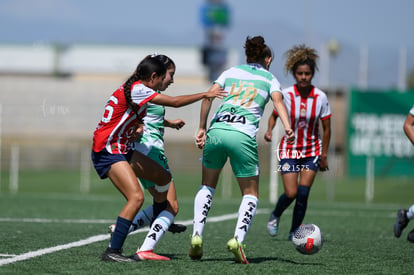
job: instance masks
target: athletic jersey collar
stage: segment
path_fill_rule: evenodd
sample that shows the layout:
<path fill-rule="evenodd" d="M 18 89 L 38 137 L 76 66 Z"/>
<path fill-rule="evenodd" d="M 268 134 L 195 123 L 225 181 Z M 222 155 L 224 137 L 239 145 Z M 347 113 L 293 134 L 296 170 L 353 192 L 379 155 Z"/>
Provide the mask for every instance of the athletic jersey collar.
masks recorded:
<path fill-rule="evenodd" d="M 315 95 L 314 91 L 315 89 L 315 88 L 312 84 L 311 86 L 311 90 L 308 96 L 306 97 L 314 97 Z M 297 86 L 295 83 L 294 88 L 295 96 L 299 96 L 303 97 L 302 96 L 299 92 L 297 88 Z"/>
<path fill-rule="evenodd" d="M 261 64 L 257 63 L 247 63 L 247 65 L 258 68 L 265 69 L 266 70 Z"/>

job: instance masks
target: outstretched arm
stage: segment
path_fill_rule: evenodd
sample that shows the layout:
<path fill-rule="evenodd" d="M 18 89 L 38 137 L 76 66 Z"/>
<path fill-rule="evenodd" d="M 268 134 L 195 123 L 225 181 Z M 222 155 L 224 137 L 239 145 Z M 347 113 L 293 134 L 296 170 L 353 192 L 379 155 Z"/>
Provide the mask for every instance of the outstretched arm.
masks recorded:
<path fill-rule="evenodd" d="M 152 103 L 165 106 L 176 107 L 180 107 L 193 103 L 202 99 L 212 99 L 216 97 L 221 98 L 225 97 L 228 94 L 225 92 L 219 87 L 219 89 L 214 89 L 210 88 L 208 92 L 198 93 L 197 94 L 185 95 L 173 97 L 163 94 L 158 94 L 153 98 L 151 100 Z"/>

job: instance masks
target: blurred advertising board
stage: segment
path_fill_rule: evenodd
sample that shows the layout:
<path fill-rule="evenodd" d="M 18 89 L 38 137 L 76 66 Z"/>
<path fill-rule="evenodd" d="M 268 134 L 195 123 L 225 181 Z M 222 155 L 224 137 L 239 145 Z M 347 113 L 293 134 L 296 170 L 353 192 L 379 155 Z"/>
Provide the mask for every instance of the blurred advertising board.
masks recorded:
<path fill-rule="evenodd" d="M 353 176 L 362 176 L 366 174 L 368 160 L 374 164 L 374 168 L 375 176 L 400 176 L 414 175 L 414 146 L 408 139 L 403 130 L 403 124 L 411 108 L 414 104 L 414 91 L 400 92 L 392 90 L 386 91 L 375 91 L 377 90 L 363 91 L 354 89 L 350 91 L 348 120 L 347 125 L 348 132 L 347 139 L 347 161 L 348 175 Z"/>

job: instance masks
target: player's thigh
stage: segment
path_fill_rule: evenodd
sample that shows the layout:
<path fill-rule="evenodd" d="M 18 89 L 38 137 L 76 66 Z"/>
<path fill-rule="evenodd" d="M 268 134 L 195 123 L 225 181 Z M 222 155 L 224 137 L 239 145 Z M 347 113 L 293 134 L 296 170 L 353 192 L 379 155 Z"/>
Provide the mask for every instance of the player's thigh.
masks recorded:
<path fill-rule="evenodd" d="M 108 176 L 117 189 L 122 193 L 127 200 L 136 200 L 138 201 L 143 200 L 144 197 L 143 192 L 139 184 L 134 172 L 127 161 L 120 161 L 113 164 L 108 172 Z"/>
<path fill-rule="evenodd" d="M 218 129 L 214 129 L 207 132 L 205 145 L 203 149 L 203 154 L 202 161 L 203 167 L 214 170 L 218 170 L 222 169 L 226 162 L 228 157 L 227 153 L 227 149 L 228 145 L 226 144 L 227 136 L 228 135 L 225 131 Z"/>
<path fill-rule="evenodd" d="M 282 174 L 282 179 L 284 187 L 285 193 L 289 198 L 295 198 L 297 193 L 298 175 L 300 175 L 296 172 L 288 172 L 290 173 L 286 173 Z"/>
<path fill-rule="evenodd" d="M 236 133 L 235 136 L 228 140 L 228 154 L 230 159 L 230 163 L 234 174 L 237 178 L 253 177 L 258 176 L 260 172 L 259 165 L 258 152 L 256 139 L 246 135 L 242 133 Z"/>
<path fill-rule="evenodd" d="M 316 172 L 313 170 L 307 170 L 305 169 L 300 172 L 299 186 L 300 185 L 310 187 L 312 186 L 316 175 Z"/>
<path fill-rule="evenodd" d="M 259 180 L 259 176 L 253 176 L 251 177 L 238 177 L 237 179 L 242 195 L 252 195 L 258 197 L 258 191 L 259 187 L 258 186 Z"/>
<path fill-rule="evenodd" d="M 130 162 L 131 166 L 135 172 L 136 176 L 143 179 L 153 182 L 158 185 L 164 185 L 168 184 L 171 180 L 171 174 L 155 161 L 141 153 L 137 151 L 134 151 L 133 155 Z"/>
<path fill-rule="evenodd" d="M 157 163 L 167 171 L 171 174 L 170 169 L 168 164 L 168 160 L 163 149 L 160 149 L 156 147 L 152 147 L 147 153 L 141 152 L 142 153 Z M 148 189 L 155 186 L 155 183 L 149 180 L 140 177 L 140 181 L 142 185 L 145 189 Z"/>

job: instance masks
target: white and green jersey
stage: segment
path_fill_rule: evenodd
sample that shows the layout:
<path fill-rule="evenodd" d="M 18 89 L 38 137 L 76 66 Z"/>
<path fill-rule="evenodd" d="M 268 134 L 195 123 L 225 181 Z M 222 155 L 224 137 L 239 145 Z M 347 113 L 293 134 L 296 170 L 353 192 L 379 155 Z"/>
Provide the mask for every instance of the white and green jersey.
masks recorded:
<path fill-rule="evenodd" d="M 150 152 L 153 147 L 164 150 L 164 122 L 165 110 L 164 106 L 159 105 L 148 102 L 148 104 L 145 117 L 143 119 L 144 123 L 144 127 L 142 137 L 138 140 L 134 142 L 133 149 L 141 152 L 146 155 Z"/>
<path fill-rule="evenodd" d="M 221 129 L 239 131 L 246 134 L 251 137 L 255 137 L 259 127 L 259 122 L 263 115 L 264 109 L 273 92 L 281 92 L 280 84 L 276 77 L 262 66 L 258 64 L 244 64 L 229 69 L 223 72 L 215 82 L 221 86 L 228 94 L 222 101 L 213 118 L 210 125 L 210 129 Z"/>

